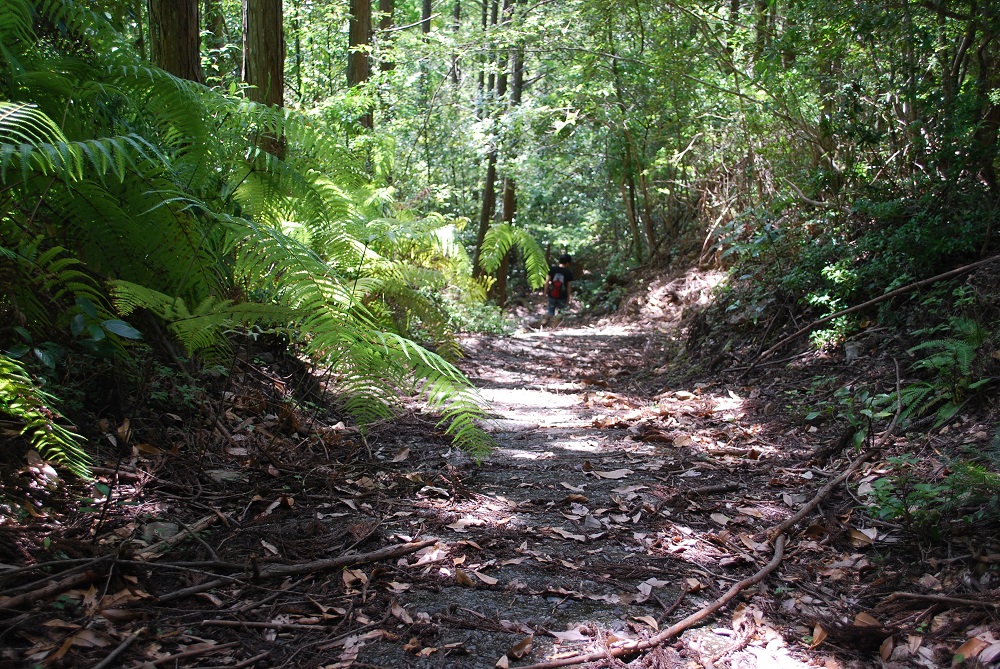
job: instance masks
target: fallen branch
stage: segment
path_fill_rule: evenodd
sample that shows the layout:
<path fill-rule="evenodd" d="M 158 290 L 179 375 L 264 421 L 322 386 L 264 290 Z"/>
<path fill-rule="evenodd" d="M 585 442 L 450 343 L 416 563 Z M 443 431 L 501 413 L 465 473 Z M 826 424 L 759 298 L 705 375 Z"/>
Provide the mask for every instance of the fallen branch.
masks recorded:
<path fill-rule="evenodd" d="M 697 623 L 707 618 L 727 604 L 744 590 L 760 582 L 780 565 L 783 558 L 786 539 L 783 534 L 775 540 L 773 557 L 770 562 L 753 575 L 735 584 L 721 596 L 698 611 L 652 637 L 643 641 L 634 641 L 621 646 L 597 652 L 519 667 L 518 669 L 553 669 L 557 667 L 576 665 L 601 660 L 609 657 L 620 657 L 653 648 L 676 636 Z"/>
<path fill-rule="evenodd" d="M 886 602 L 898 599 L 910 599 L 940 603 L 947 603 L 967 606 L 1000 609 L 1000 602 L 960 598 L 942 595 L 895 592 L 888 597 Z"/>
<path fill-rule="evenodd" d="M 31 605 L 38 600 L 45 600 L 57 594 L 92 581 L 99 577 L 99 573 L 91 570 L 71 576 L 59 581 L 54 582 L 42 588 L 8 598 L 0 601 L 0 609 L 14 609 Z"/>
<path fill-rule="evenodd" d="M 202 656 L 210 653 L 235 647 L 240 645 L 240 642 L 229 642 L 221 644 L 199 644 L 184 651 L 146 662 L 154 666 L 159 666 L 174 663 L 180 660 Z"/>
<path fill-rule="evenodd" d="M 269 629 L 301 631 L 329 631 L 330 628 L 320 625 L 313 625 L 286 623 L 266 622 L 257 622 L 233 620 L 203 620 L 199 625 L 208 626 L 234 628 Z"/>
<path fill-rule="evenodd" d="M 835 488 L 845 481 L 864 463 L 880 452 L 893 433 L 899 422 L 902 412 L 902 405 L 900 388 L 901 384 L 898 360 L 896 364 L 897 411 L 891 423 L 875 444 L 855 459 L 845 471 L 819 489 L 812 499 L 803 505 L 796 513 L 768 531 L 768 537 L 773 540 L 777 536 L 786 532 L 801 520 L 820 504 Z"/>
<path fill-rule="evenodd" d="M 115 663 L 119 656 L 123 654 L 141 635 L 145 633 L 147 628 L 143 627 L 135 630 L 102 661 L 92 667 L 92 669 L 105 669 L 109 667 L 116 666 Z"/>
<path fill-rule="evenodd" d="M 959 276 L 983 265 L 1000 260 L 1000 255 L 996 255 L 989 258 L 975 262 L 935 276 L 909 284 L 862 303 L 827 316 L 814 321 L 792 334 L 786 337 L 756 357 L 746 370 L 744 376 L 754 369 L 760 361 L 768 357 L 787 344 L 816 328 L 837 318 L 854 313 L 901 295 L 905 294 L 934 283 Z"/>
<path fill-rule="evenodd" d="M 275 564 L 262 567 L 259 574 L 263 578 L 305 574 L 342 568 L 399 557 L 419 550 L 437 543 L 437 538 L 382 548 L 368 553 L 342 556 L 334 558 L 294 564 Z"/>
<path fill-rule="evenodd" d="M 260 578 L 270 578 L 313 573 L 349 567 L 393 558 L 415 552 L 423 548 L 437 543 L 436 539 L 420 541 L 391 546 L 367 553 L 342 556 L 340 557 L 293 564 L 274 564 L 261 567 L 256 574 Z M 167 602 L 214 589 L 240 580 L 233 577 L 222 577 L 163 595 L 157 599 L 161 602 Z"/>

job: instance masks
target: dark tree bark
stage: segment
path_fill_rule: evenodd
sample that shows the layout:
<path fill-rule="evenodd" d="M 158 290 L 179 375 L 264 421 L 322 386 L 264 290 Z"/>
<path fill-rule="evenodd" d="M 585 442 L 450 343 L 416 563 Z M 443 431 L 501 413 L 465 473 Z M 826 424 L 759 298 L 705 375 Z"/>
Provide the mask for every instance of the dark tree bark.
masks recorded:
<path fill-rule="evenodd" d="M 380 14 L 379 27 L 383 44 L 383 52 L 387 52 L 390 43 L 389 32 L 394 27 L 394 0 L 378 0 L 378 9 Z M 391 58 L 383 56 L 380 60 L 379 65 L 381 71 L 385 72 L 393 70 L 396 64 Z"/>
<path fill-rule="evenodd" d="M 286 52 L 283 25 L 282 0 L 243 0 L 243 19 L 244 29 L 243 52 L 243 80 L 252 87 L 246 92 L 250 100 L 266 105 L 284 107 L 284 68 Z M 283 138 L 263 137 L 260 145 L 265 151 L 280 157 L 284 152 Z"/>
<path fill-rule="evenodd" d="M 431 26 L 432 0 L 422 0 L 421 19 L 421 32 L 426 35 L 431 31 Z"/>
<path fill-rule="evenodd" d="M 176 76 L 200 83 L 204 81 L 201 67 L 200 52 L 199 7 L 198 0 L 148 0 L 151 61 L 157 66 Z"/>
<path fill-rule="evenodd" d="M 457 52 L 453 52 L 451 58 L 451 70 L 450 74 L 453 85 L 457 86 L 460 82 L 459 59 Z M 460 30 L 461 24 L 461 4 L 460 0 L 455 0 L 453 11 L 452 31 L 457 34 Z"/>
<path fill-rule="evenodd" d="M 349 41 L 347 77 L 349 87 L 355 87 L 363 84 L 369 80 L 371 72 L 369 53 L 372 33 L 372 16 L 370 0 L 350 0 Z M 370 109 L 359 118 L 360 125 L 369 129 L 373 127 L 373 113 Z"/>
<path fill-rule="evenodd" d="M 283 25 L 282 0 L 243 0 L 243 21 L 244 25 L 243 56 L 243 80 L 252 87 L 248 92 L 248 96 L 253 102 L 284 107 L 284 68 L 286 53 Z"/>

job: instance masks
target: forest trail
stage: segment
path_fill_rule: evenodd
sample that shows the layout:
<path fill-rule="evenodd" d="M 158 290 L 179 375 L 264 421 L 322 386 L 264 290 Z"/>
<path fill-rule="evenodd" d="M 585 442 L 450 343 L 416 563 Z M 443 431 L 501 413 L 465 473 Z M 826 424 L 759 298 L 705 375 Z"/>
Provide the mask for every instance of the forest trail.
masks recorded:
<path fill-rule="evenodd" d="M 768 534 L 845 471 L 855 452 L 824 449 L 839 438 L 782 415 L 778 402 L 838 361 L 819 358 L 804 369 L 770 369 L 751 381 L 717 379 L 678 388 L 667 384 L 676 331 L 647 323 L 625 327 L 609 323 L 465 339 L 462 367 L 490 405 L 484 425 L 498 445 L 480 464 L 452 448 L 435 419 L 415 410 L 361 430 L 303 411 L 283 415 L 285 388 L 259 382 L 280 377 L 280 360 L 267 375 L 234 373 L 225 411 L 211 429 L 197 428 L 200 449 L 137 444 L 129 459 L 105 461 L 91 491 L 48 488 L 42 465 L 25 468 L 17 480 L 41 517 L 0 534 L 0 665 L 147 669 L 151 666 L 310 669 L 553 667 L 590 662 L 587 667 L 672 668 L 937 667 L 971 638 L 1000 655 L 994 602 L 940 596 L 961 581 L 988 594 L 992 571 L 969 569 L 970 555 L 931 553 L 921 562 L 905 550 L 899 526 L 870 520 L 857 511 L 859 499 L 840 485 L 791 532 L 783 554 Z M 656 643 L 651 642 L 726 596 L 742 583 L 727 605 Z M 652 646 L 619 659 L 610 656 L 644 642 Z M 858 474 L 872 481 L 882 465 L 875 461 Z M 184 431 L 172 427 L 161 435 L 165 444 Z"/>
<path fill-rule="evenodd" d="M 436 500 L 417 494 L 424 532 L 441 540 L 424 554 L 442 560 L 423 570 L 424 582 L 400 595 L 398 600 L 414 618 L 433 626 L 410 640 L 409 648 L 379 643 L 360 650 L 360 660 L 376 666 L 471 667 L 522 666 L 603 651 L 647 638 L 715 599 L 735 582 L 759 570 L 770 558 L 770 545 L 750 538 L 787 510 L 780 495 L 796 494 L 793 471 L 782 470 L 778 452 L 740 424 L 742 401 L 735 392 L 701 387 L 690 390 L 657 389 L 656 376 L 647 374 L 650 361 L 661 354 L 662 334 L 608 326 L 529 332 L 510 337 L 470 337 L 463 366 L 495 413 L 487 426 L 498 442 L 497 450 L 478 466 L 455 455 L 448 457 L 444 477 L 455 486 Z M 734 623 L 731 610 L 687 633 L 675 647 L 662 648 L 629 666 L 681 666 L 688 664 L 751 667 L 799 667 L 780 635 L 761 614 L 771 600 L 755 605 L 750 592 Z M 789 480 L 778 492 L 767 490 L 775 475 Z M 532 651 L 519 657 L 528 642 Z"/>

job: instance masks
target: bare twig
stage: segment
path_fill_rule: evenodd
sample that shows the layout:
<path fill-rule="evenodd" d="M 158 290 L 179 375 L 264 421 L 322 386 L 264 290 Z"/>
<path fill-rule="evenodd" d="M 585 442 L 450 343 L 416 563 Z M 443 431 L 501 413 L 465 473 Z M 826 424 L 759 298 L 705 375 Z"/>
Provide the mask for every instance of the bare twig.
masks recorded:
<path fill-rule="evenodd" d="M 943 595 L 896 592 L 890 595 L 886 601 L 891 601 L 897 599 L 910 599 L 940 603 L 950 603 L 965 606 L 987 608 L 1000 609 L 1000 602 L 960 598 Z"/>
<path fill-rule="evenodd" d="M 838 486 L 849 478 L 864 463 L 880 452 L 895 430 L 899 422 L 902 412 L 901 392 L 900 391 L 901 381 L 898 361 L 896 361 L 897 410 L 891 423 L 875 444 L 855 459 L 843 473 L 828 482 L 816 492 L 813 498 L 799 508 L 796 513 L 768 531 L 768 536 L 772 539 L 777 535 L 785 533 L 813 510 Z"/>
<path fill-rule="evenodd" d="M 518 669 L 553 669 L 557 667 L 576 665 L 613 657 L 619 657 L 654 648 L 708 617 L 726 605 L 742 591 L 760 582 L 780 565 L 784 555 L 785 535 L 781 535 L 775 540 L 773 557 L 770 562 L 753 575 L 735 584 L 721 596 L 701 609 L 647 640 L 631 642 L 622 646 L 597 652 L 524 666 Z"/>
<path fill-rule="evenodd" d="M 241 642 L 230 642 L 226 643 L 213 645 L 209 644 L 201 644 L 181 652 L 150 661 L 148 663 L 155 666 L 168 665 L 176 661 L 204 655 L 238 646 Z"/>
<path fill-rule="evenodd" d="M 142 635 L 146 632 L 147 628 L 143 627 L 134 631 L 103 660 L 94 666 L 92 669 L 105 669 L 109 667 L 116 666 L 116 660 Z"/>
<path fill-rule="evenodd" d="M 302 563 L 266 565 L 260 568 L 257 574 L 258 578 L 270 578 L 293 575 L 308 574 L 353 566 L 402 556 L 437 543 L 437 539 L 433 539 L 391 546 L 370 552 Z M 233 577 L 222 577 L 163 595 L 158 598 L 160 602 L 170 601 L 213 589 L 239 580 Z"/>
<path fill-rule="evenodd" d="M 231 620 L 203 620 L 199 625 L 206 626 L 237 628 L 244 628 L 267 629 L 319 632 L 329 631 L 329 628 L 321 625 L 313 625 L 286 623 L 268 622 L 258 622 Z"/>
<path fill-rule="evenodd" d="M 95 580 L 101 575 L 97 572 L 92 570 L 71 576 L 42 588 L 15 596 L 0 602 L 0 609 L 14 609 L 33 604 L 37 600 L 44 600 L 64 591 Z"/>
<path fill-rule="evenodd" d="M 136 553 L 136 557 L 146 560 L 153 559 L 175 545 L 180 543 L 189 537 L 195 537 L 196 533 L 202 531 L 212 525 L 219 518 L 215 515 L 209 515 L 197 521 L 189 528 L 185 525 L 184 529 L 176 534 L 150 546 L 143 550 Z M 213 551 L 209 550 L 213 553 L 213 557 L 218 560 Z"/>

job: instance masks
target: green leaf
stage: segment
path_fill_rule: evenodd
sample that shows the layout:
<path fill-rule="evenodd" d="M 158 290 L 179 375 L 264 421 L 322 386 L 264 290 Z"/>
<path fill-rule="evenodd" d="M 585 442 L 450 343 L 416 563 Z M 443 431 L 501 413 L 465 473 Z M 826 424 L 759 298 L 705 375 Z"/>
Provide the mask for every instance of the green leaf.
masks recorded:
<path fill-rule="evenodd" d="M 142 334 L 136 329 L 124 321 L 116 319 L 102 321 L 101 326 L 106 330 L 121 337 L 132 340 L 137 340 L 142 339 Z"/>
<path fill-rule="evenodd" d="M 25 355 L 30 351 L 30 347 L 26 345 L 19 345 L 15 346 L 8 350 L 7 354 L 12 357 L 17 358 L 21 358 Z"/>
<path fill-rule="evenodd" d="M 95 306 L 90 300 L 84 297 L 77 297 L 75 303 L 82 311 L 86 315 L 95 320 L 99 318 L 99 315 Z"/>
<path fill-rule="evenodd" d="M 49 352 L 39 348 L 34 348 L 33 353 L 44 365 L 53 370 L 56 368 L 56 361 L 53 355 Z"/>
<path fill-rule="evenodd" d="M 91 339 L 95 342 L 103 340 L 106 338 L 105 330 L 101 327 L 95 324 L 90 324 L 87 328 L 88 332 L 90 333 Z"/>
<path fill-rule="evenodd" d="M 20 326 L 14 326 L 13 330 L 19 335 L 20 335 L 23 340 L 29 344 L 33 343 L 33 339 L 30 333 L 24 327 Z"/>
<path fill-rule="evenodd" d="M 79 337 L 85 328 L 87 319 L 84 314 L 80 313 L 75 315 L 71 320 L 70 327 L 71 332 L 74 337 Z"/>

